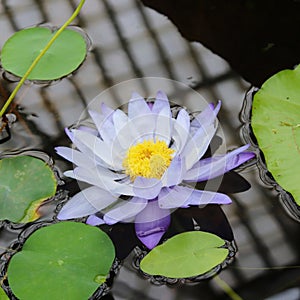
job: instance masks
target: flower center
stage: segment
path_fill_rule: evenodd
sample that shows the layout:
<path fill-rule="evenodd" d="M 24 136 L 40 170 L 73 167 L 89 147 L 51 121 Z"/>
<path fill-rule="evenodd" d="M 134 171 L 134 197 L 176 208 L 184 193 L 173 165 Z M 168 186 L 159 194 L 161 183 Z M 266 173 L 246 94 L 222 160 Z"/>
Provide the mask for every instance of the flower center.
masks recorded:
<path fill-rule="evenodd" d="M 133 146 L 128 149 L 126 156 L 123 161 L 123 167 L 125 168 L 125 172 L 129 175 L 132 181 L 134 181 L 136 177 L 140 176 L 148 178 L 155 178 L 160 179 L 170 164 L 172 160 L 173 149 L 168 148 L 167 144 L 163 141 L 146 140 Z"/>

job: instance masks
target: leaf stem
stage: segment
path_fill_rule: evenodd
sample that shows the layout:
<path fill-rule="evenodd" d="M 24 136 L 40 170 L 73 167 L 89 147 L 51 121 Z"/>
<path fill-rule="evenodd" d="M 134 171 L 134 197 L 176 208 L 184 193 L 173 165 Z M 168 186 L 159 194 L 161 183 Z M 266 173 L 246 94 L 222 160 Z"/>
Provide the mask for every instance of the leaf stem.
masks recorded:
<path fill-rule="evenodd" d="M 222 290 L 233 300 L 243 300 L 228 284 L 217 275 L 213 278 L 213 279 Z"/>
<path fill-rule="evenodd" d="M 79 13 L 82 7 L 85 2 L 85 0 L 81 0 L 78 6 L 72 15 L 63 25 L 60 29 L 56 31 L 56 32 L 44 48 L 40 53 L 35 59 L 30 66 L 17 85 L 11 94 L 2 108 L 0 112 L 0 118 L 1 118 L 13 100 L 19 90 L 36 65 L 45 54 L 57 38 L 62 32 L 76 17 Z"/>

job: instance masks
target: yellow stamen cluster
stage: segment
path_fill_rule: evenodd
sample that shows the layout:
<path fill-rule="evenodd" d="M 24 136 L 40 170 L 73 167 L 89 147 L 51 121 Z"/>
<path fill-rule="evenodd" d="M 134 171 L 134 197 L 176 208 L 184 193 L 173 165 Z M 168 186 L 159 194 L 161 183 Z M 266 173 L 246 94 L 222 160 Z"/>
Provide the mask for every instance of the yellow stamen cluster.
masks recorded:
<path fill-rule="evenodd" d="M 155 178 L 160 179 L 170 164 L 172 160 L 173 149 L 168 148 L 166 142 L 162 141 L 146 140 L 142 142 L 130 147 L 127 152 L 126 156 L 123 161 L 123 166 L 126 172 L 130 177 L 132 181 L 137 177 L 140 176 L 148 178 Z"/>

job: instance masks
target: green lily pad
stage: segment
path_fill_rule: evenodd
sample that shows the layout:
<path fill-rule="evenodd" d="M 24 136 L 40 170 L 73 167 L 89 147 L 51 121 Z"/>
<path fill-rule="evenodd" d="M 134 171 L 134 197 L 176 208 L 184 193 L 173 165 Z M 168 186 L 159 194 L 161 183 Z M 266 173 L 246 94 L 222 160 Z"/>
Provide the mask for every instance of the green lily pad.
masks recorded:
<path fill-rule="evenodd" d="M 56 224 L 41 228 L 33 233 L 26 241 L 21 251 L 14 255 L 11 259 L 8 266 L 8 282 L 13 292 L 19 299 L 26 300 L 86 300 L 91 296 L 108 275 L 115 256 L 114 246 L 108 236 L 98 228 L 81 223 L 71 222 L 61 222 Z"/>
<path fill-rule="evenodd" d="M 299 183 L 300 179 L 300 67 L 294 70 L 285 70 L 278 73 L 266 81 L 261 88 L 255 95 L 253 101 L 251 125 L 259 146 L 264 155 L 267 167 L 270 172 L 279 185 L 293 196 L 297 204 L 300 205 L 300 187 Z"/>
<path fill-rule="evenodd" d="M 28 77 L 29 80 L 54 80 L 65 76 L 71 73 L 78 68 L 85 58 L 87 52 L 85 39 L 81 34 L 73 30 L 65 29 L 58 37 L 51 46 L 32 71 Z M 48 28 L 44 27 L 35 27 L 18 31 L 7 40 L 2 49 L 1 56 L 1 63 L 3 68 L 7 71 L 21 78 L 26 72 L 34 60 L 40 53 L 55 33 Z"/>
<path fill-rule="evenodd" d="M 146 255 L 142 260 L 140 266 L 142 271 L 151 275 L 160 275 L 172 278 L 184 278 L 196 276 L 203 274 L 207 272 L 224 261 L 229 253 L 228 249 L 219 248 L 225 244 L 224 240 L 213 234 L 199 231 L 192 231 L 179 234 L 171 238 L 161 245 L 157 246 Z"/>
<path fill-rule="evenodd" d="M 0 159 L 0 219 L 7 219 L 14 222 L 27 222 L 35 220 L 39 217 L 37 211 L 42 201 L 54 195 L 56 191 L 56 180 L 52 170 L 43 160 L 29 156 L 18 156 L 14 157 Z"/>
<path fill-rule="evenodd" d="M 8 296 L 6 294 L 2 288 L 0 286 L 0 300 L 9 300 Z"/>

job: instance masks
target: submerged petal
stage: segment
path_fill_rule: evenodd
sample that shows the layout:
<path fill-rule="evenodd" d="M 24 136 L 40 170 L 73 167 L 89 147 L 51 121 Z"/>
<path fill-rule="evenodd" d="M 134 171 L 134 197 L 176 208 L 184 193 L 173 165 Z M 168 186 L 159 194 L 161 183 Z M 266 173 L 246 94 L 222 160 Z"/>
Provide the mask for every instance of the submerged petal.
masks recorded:
<path fill-rule="evenodd" d="M 147 248 L 151 249 L 155 247 L 159 242 L 161 238 L 167 230 L 169 226 L 171 221 L 170 212 L 167 210 L 163 210 L 158 207 L 156 199 L 155 201 L 150 201 L 146 207 L 136 216 L 135 221 L 135 228 L 137 236 L 140 240 Z"/>
<path fill-rule="evenodd" d="M 95 213 L 113 203 L 116 199 L 112 194 L 97 187 L 93 186 L 81 191 L 71 198 L 63 207 L 60 211 L 57 217 L 58 219 L 63 220 L 82 217 Z"/>
<path fill-rule="evenodd" d="M 244 152 L 250 145 L 245 145 L 230 152 L 225 155 L 220 155 L 204 159 L 197 162 L 184 176 L 184 180 L 189 182 L 190 181 L 198 181 L 196 182 L 204 181 L 220 176 L 229 171 L 237 167 L 255 156 L 255 154 L 251 152 Z"/>
<path fill-rule="evenodd" d="M 167 209 L 183 207 L 187 207 L 190 205 L 194 205 L 217 204 L 231 204 L 231 199 L 227 195 L 219 193 L 194 189 L 187 187 L 180 186 L 176 186 L 172 188 L 163 188 L 161 192 L 158 197 L 159 206 L 164 209 Z"/>
<path fill-rule="evenodd" d="M 136 197 L 134 197 L 128 201 L 123 201 L 118 205 L 110 210 L 106 213 L 105 214 L 103 219 L 105 223 L 111 225 L 116 223 L 122 221 L 129 219 L 135 216 L 146 207 L 148 201 L 145 199 L 140 198 Z"/>

